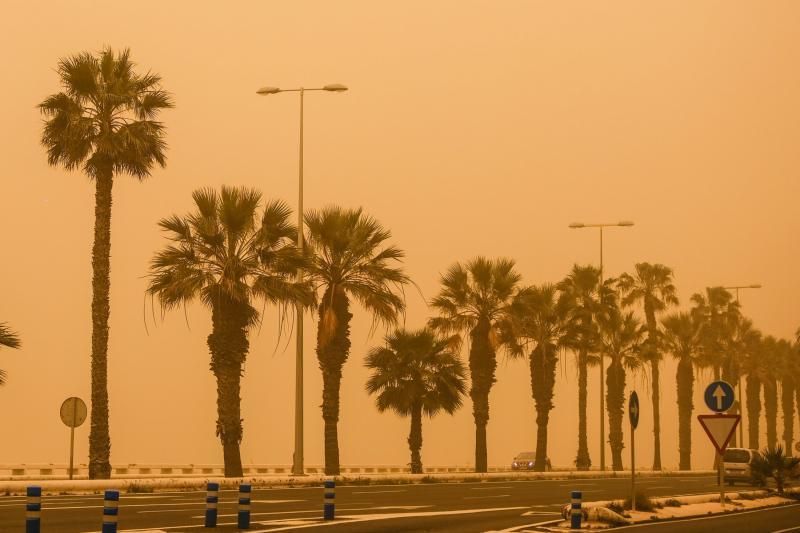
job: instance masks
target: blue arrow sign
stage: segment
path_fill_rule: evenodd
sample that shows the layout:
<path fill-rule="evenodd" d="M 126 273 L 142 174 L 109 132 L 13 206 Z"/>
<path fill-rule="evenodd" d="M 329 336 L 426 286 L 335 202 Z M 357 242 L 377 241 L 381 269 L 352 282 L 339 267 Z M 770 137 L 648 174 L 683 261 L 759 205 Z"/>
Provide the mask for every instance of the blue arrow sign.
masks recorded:
<path fill-rule="evenodd" d="M 724 381 L 714 381 L 705 389 L 704 398 L 707 407 L 713 411 L 719 413 L 726 411 L 731 408 L 734 402 L 734 391 L 732 386 L 728 383 Z"/>

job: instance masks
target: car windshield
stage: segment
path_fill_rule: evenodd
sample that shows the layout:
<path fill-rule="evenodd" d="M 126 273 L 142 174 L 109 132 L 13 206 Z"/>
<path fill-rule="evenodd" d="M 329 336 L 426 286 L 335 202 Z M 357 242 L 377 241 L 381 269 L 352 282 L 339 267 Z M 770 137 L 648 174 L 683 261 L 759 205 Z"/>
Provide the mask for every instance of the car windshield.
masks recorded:
<path fill-rule="evenodd" d="M 535 458 L 535 453 L 529 452 L 523 452 L 525 453 L 520 453 L 515 459 L 515 460 L 520 461 L 533 461 Z"/>
<path fill-rule="evenodd" d="M 749 463 L 750 459 L 750 454 L 747 450 L 739 449 L 730 449 L 725 451 L 724 458 L 724 462 L 731 463 Z"/>

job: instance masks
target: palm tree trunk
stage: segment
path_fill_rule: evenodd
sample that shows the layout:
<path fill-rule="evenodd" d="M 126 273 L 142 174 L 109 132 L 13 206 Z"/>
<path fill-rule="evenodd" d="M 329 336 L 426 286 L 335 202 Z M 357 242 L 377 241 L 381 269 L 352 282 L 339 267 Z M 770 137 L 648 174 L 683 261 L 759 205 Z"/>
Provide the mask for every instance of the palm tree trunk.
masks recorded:
<path fill-rule="evenodd" d="M 423 467 L 421 458 L 422 436 L 422 405 L 418 401 L 412 406 L 411 419 L 411 426 L 408 441 L 411 454 L 411 474 L 419 474 L 423 473 Z"/>
<path fill-rule="evenodd" d="M 547 465 L 547 456 L 549 413 L 553 407 L 552 399 L 555 380 L 555 369 L 557 358 L 546 353 L 546 349 L 540 345 L 532 351 L 529 358 L 530 366 L 532 395 L 534 399 L 537 413 L 536 421 L 537 427 L 537 438 L 534 470 L 540 472 L 546 471 Z"/>
<path fill-rule="evenodd" d="M 612 468 L 615 472 L 623 470 L 622 457 L 622 452 L 624 447 L 623 438 L 622 422 L 624 409 L 625 372 L 619 360 L 613 359 L 607 370 L 606 382 L 607 380 L 606 402 L 609 420 L 609 440 L 612 456 Z"/>
<path fill-rule="evenodd" d="M 212 304 L 212 331 L 207 341 L 211 355 L 210 369 L 217 379 L 217 409 L 218 415 L 216 432 L 222 444 L 225 473 L 225 477 L 242 477 L 243 473 L 240 451 L 240 445 L 243 435 L 243 421 L 241 417 L 241 408 L 240 385 L 243 368 L 249 348 L 247 333 L 248 316 L 246 307 L 223 298 L 218 298 Z"/>
<path fill-rule="evenodd" d="M 110 233 L 113 179 L 113 172 L 109 165 L 96 178 L 94 242 L 92 252 L 92 267 L 93 271 L 92 284 L 93 295 L 91 308 L 92 322 L 91 385 L 91 423 L 89 439 L 89 479 L 109 479 L 111 474 L 109 415 L 107 379 L 107 365 L 110 305 L 109 299 L 110 285 Z"/>
<path fill-rule="evenodd" d="M 746 401 L 748 425 L 748 447 L 751 449 L 759 449 L 761 404 L 760 398 L 761 386 L 761 381 L 755 376 L 749 374 L 746 378 Z"/>
<path fill-rule="evenodd" d="M 764 384 L 764 402 L 767 430 L 767 445 L 770 450 L 774 450 L 777 443 L 777 409 L 778 405 L 777 382 L 768 379 Z"/>
<path fill-rule="evenodd" d="M 490 323 L 488 319 L 482 317 L 470 333 L 471 337 L 470 360 L 471 387 L 470 394 L 473 404 L 473 413 L 476 429 L 475 460 L 475 472 L 484 473 L 488 471 L 486 429 L 489 418 L 489 402 L 488 397 L 492 386 L 495 381 L 496 355 L 489 339 Z"/>
<path fill-rule="evenodd" d="M 795 384 L 791 377 L 787 376 L 782 380 L 781 394 L 783 419 L 783 432 L 784 448 L 788 455 L 792 453 L 793 434 L 794 426 L 794 400 Z"/>
<path fill-rule="evenodd" d="M 648 332 L 647 347 L 649 352 L 647 355 L 650 360 L 652 376 L 653 431 L 654 435 L 654 449 L 653 470 L 661 471 L 660 420 L 660 380 L 659 361 L 661 357 L 658 351 L 658 328 L 654 309 L 649 300 L 645 300 L 645 312 Z"/>
<path fill-rule="evenodd" d="M 350 347 L 349 332 L 349 325 L 352 315 L 349 311 L 349 302 L 347 296 L 339 290 L 332 291 L 329 287 L 323 296 L 319 309 L 319 321 L 317 341 L 317 355 L 323 379 L 322 411 L 324 423 L 325 468 L 326 475 L 340 475 L 340 465 L 338 439 L 339 397 L 343 365 L 347 359 Z"/>
<path fill-rule="evenodd" d="M 588 450 L 587 431 L 587 413 L 588 359 L 587 351 L 582 348 L 578 355 L 579 387 L 579 416 L 578 429 L 579 433 L 578 438 L 578 451 L 575 463 L 578 470 L 588 470 L 591 465 L 591 461 Z"/>
<path fill-rule="evenodd" d="M 687 356 L 679 360 L 676 376 L 678 405 L 679 427 L 679 470 L 691 470 L 691 422 L 693 407 L 692 397 L 693 395 L 693 383 L 694 379 L 692 362 Z"/>
<path fill-rule="evenodd" d="M 654 430 L 653 428 L 654 438 L 654 451 L 653 470 L 658 471 L 662 470 L 661 461 L 660 430 L 660 372 L 658 359 L 651 359 L 652 385 L 652 394 L 653 416 Z"/>

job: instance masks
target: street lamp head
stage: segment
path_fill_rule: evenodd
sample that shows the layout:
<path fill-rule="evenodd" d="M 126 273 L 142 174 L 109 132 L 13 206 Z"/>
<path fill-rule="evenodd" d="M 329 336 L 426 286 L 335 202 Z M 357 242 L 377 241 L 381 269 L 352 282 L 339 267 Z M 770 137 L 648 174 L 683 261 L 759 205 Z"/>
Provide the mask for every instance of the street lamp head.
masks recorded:
<path fill-rule="evenodd" d="M 325 86 L 324 85 L 323 90 L 327 91 L 336 92 L 341 92 L 349 90 L 347 89 L 349 88 L 344 85 L 340 84 L 330 84 Z"/>
<path fill-rule="evenodd" d="M 634 225 L 635 224 L 631 221 L 620 221 L 618 224 L 618 226 L 622 226 L 629 227 Z"/>
<path fill-rule="evenodd" d="M 584 228 L 586 224 L 582 223 L 578 223 L 576 222 L 574 223 L 569 224 L 569 228 L 575 229 L 580 228 Z"/>
<path fill-rule="evenodd" d="M 278 93 L 282 90 L 276 87 L 263 87 L 258 90 L 257 89 L 257 94 L 262 95 L 266 95 Z"/>
<path fill-rule="evenodd" d="M 758 289 L 762 288 L 762 285 L 760 284 L 753 284 L 748 287 L 749 288 Z"/>

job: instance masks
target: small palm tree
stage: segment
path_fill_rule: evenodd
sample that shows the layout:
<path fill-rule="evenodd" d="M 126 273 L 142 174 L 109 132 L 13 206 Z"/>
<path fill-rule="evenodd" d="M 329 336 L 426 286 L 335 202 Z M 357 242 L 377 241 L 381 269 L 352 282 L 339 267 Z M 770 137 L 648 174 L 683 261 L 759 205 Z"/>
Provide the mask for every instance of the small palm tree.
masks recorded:
<path fill-rule="evenodd" d="M 401 416 L 411 416 L 411 426 L 408 440 L 411 456 L 411 474 L 423 473 L 421 456 L 422 438 L 422 415 L 435 416 L 440 410 L 452 415 L 462 404 L 462 398 L 466 390 L 465 369 L 456 352 L 451 349 L 454 339 L 438 339 L 430 330 L 408 331 L 400 329 L 385 337 L 386 346 L 374 348 L 367 356 L 366 366 L 373 371 L 366 384 L 367 393 L 378 395 L 376 401 L 379 412 L 392 410 Z"/>
<path fill-rule="evenodd" d="M 226 477 L 242 477 L 240 448 L 243 432 L 240 404 L 240 383 L 249 349 L 249 329 L 258 322 L 260 314 L 254 304 L 260 299 L 272 304 L 309 306 L 314 302 L 310 285 L 293 281 L 296 271 L 305 265 L 302 255 L 295 246 L 296 228 L 289 222 L 291 211 L 284 203 L 277 201 L 267 203 L 261 216 L 256 216 L 261 196 L 255 189 L 223 187 L 219 193 L 210 189 L 194 191 L 193 197 L 197 211 L 184 217 L 174 216 L 161 220 L 159 224 L 167 233 L 171 243 L 155 255 L 151 265 L 151 278 L 147 293 L 158 297 L 164 309 L 172 309 L 197 299 L 212 311 L 212 331 L 207 340 L 211 358 L 210 368 L 217 380 L 217 419 L 216 432 L 222 443 Z"/>
<path fill-rule="evenodd" d="M 325 474 L 338 475 L 340 471 L 338 438 L 339 398 L 342 368 L 349 355 L 350 347 L 350 300 L 354 299 L 373 315 L 373 326 L 379 323 L 389 326 L 396 324 L 398 316 L 406 309 L 401 289 L 410 280 L 399 265 L 404 255 L 403 251 L 392 245 L 385 245 L 392 234 L 360 209 L 349 209 L 333 206 L 307 214 L 305 221 L 309 233 L 307 242 L 313 256 L 307 270 L 317 291 L 322 291 L 319 307 L 319 321 L 317 337 L 317 355 L 323 379 L 322 410 L 324 425 L 325 459 Z"/>
<path fill-rule="evenodd" d="M 617 472 L 622 470 L 623 431 L 622 426 L 625 399 L 626 371 L 637 371 L 641 366 L 642 362 L 641 353 L 644 343 L 644 329 L 632 312 L 622 314 L 618 309 L 608 314 L 600 317 L 599 324 L 599 347 L 611 360 L 606 372 L 607 388 L 606 392 L 609 423 L 609 442 L 612 453 L 612 469 Z"/>
<path fill-rule="evenodd" d="M 548 428 L 550 411 L 554 408 L 553 400 L 556 377 L 556 368 L 560 354 L 566 346 L 568 333 L 567 320 L 569 308 L 565 299 L 560 298 L 556 286 L 549 284 L 522 289 L 517 297 L 517 305 L 522 309 L 518 327 L 517 337 L 528 341 L 512 355 L 525 355 L 523 350 L 530 349 L 528 356 L 530 369 L 531 389 L 537 414 L 536 420 L 537 430 L 536 453 L 534 467 L 534 471 L 545 471 L 547 467 Z"/>
<path fill-rule="evenodd" d="M 10 329 L 6 323 L 0 323 L 0 347 L 4 347 L 16 349 L 20 347 L 21 343 L 17 334 Z M 5 385 L 6 373 L 0 368 L 0 385 Z"/>
<path fill-rule="evenodd" d="M 754 475 L 757 479 L 763 479 L 772 478 L 775 480 L 777 489 L 779 494 L 783 494 L 786 480 L 791 477 L 795 477 L 800 475 L 800 457 L 794 457 L 790 455 L 786 455 L 782 446 L 778 445 L 774 448 L 766 448 L 759 453 L 751 464 L 751 468 Z"/>
<path fill-rule="evenodd" d="M 473 404 L 473 415 L 476 429 L 475 462 L 475 472 L 486 472 L 488 468 L 486 430 L 489 418 L 489 393 L 495 381 L 496 355 L 498 350 L 510 344 L 506 335 L 515 319 L 514 299 L 521 277 L 516 270 L 514 261 L 509 259 L 492 260 L 479 256 L 465 264 L 455 263 L 441 278 L 442 289 L 430 304 L 441 314 L 429 321 L 429 326 L 443 335 L 462 335 L 466 333 L 470 336 L 469 363 L 471 382 L 470 394 Z"/>
<path fill-rule="evenodd" d="M 89 440 L 89 477 L 93 479 L 111 477 L 107 377 L 107 362 L 110 304 L 110 248 L 112 191 L 113 179 L 120 174 L 128 174 L 140 180 L 147 178 L 155 165 L 165 166 L 164 125 L 157 120 L 159 112 L 173 105 L 170 95 L 160 88 L 160 76 L 153 73 L 138 74 L 127 50 L 115 54 L 109 47 L 96 55 L 86 52 L 59 60 L 57 70 L 63 90 L 48 97 L 39 106 L 45 120 L 41 141 L 47 151 L 48 163 L 68 170 L 81 169 L 95 184 L 95 222 L 92 255 L 92 281 L 91 426 Z"/>
<path fill-rule="evenodd" d="M 659 364 L 661 359 L 657 313 L 662 312 L 672 305 L 678 305 L 677 291 L 673 283 L 673 273 L 671 268 L 661 264 L 652 264 L 645 262 L 635 264 L 635 275 L 625 274 L 620 276 L 618 286 L 623 297 L 622 304 L 628 306 L 640 301 L 644 310 L 648 334 L 647 341 L 641 353 L 644 360 L 650 364 L 651 370 L 653 415 L 654 425 L 654 449 L 653 470 L 661 470 L 660 413 L 660 371 Z"/>
<path fill-rule="evenodd" d="M 679 470 L 691 470 L 691 428 L 692 424 L 694 369 L 699 355 L 699 326 L 690 313 L 682 312 L 669 315 L 662 319 L 663 333 L 663 345 L 665 350 L 678 360 L 676 376 L 678 411 L 679 455 Z"/>

